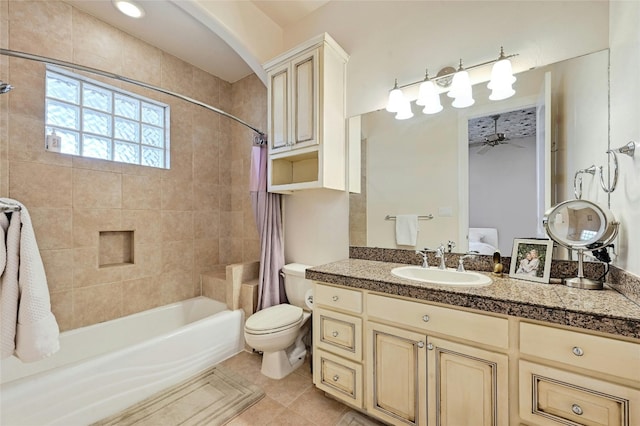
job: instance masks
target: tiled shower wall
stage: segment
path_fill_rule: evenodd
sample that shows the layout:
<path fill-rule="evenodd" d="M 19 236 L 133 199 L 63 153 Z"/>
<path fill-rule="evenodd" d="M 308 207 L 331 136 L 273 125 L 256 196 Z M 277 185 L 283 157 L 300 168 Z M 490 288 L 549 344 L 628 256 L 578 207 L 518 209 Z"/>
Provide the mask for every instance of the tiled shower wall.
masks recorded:
<path fill-rule="evenodd" d="M 44 151 L 44 63 L 0 56 L 0 79 L 12 83 L 14 90 L 0 97 L 0 195 L 20 200 L 30 213 L 47 274 L 53 309 L 62 331 L 119 317 L 201 294 L 200 273 L 220 268 L 227 264 L 258 259 L 259 247 L 248 191 L 248 167 L 252 133 L 236 123 L 215 113 L 175 98 L 92 75 L 88 76 L 171 105 L 171 169 L 167 170 L 95 160 Z M 119 74 L 189 96 L 229 112 L 263 129 L 266 125 L 266 87 L 253 75 L 232 85 L 102 22 L 64 2 L 54 1 L 0 1 L 0 45 L 5 48 L 59 59 Z M 107 231 L 134 231 L 134 264 L 99 267 L 99 233 Z"/>

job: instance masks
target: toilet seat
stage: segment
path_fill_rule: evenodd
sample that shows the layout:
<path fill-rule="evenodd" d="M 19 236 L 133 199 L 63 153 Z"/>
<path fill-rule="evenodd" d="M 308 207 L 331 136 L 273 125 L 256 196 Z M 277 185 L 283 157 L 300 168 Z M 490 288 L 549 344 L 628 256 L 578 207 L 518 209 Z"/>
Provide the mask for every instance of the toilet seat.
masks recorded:
<path fill-rule="evenodd" d="M 259 335 L 276 333 L 291 328 L 296 327 L 303 319 L 303 309 L 299 307 L 287 304 L 279 304 L 259 311 L 248 318 L 245 324 L 245 332 L 250 334 Z"/>

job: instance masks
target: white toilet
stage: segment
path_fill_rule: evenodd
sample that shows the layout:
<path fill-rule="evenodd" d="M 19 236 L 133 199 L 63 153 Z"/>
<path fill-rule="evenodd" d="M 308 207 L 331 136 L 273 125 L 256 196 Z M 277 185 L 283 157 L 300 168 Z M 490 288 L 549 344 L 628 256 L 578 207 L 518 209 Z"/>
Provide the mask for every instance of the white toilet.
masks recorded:
<path fill-rule="evenodd" d="M 282 304 L 270 307 L 257 312 L 249 317 L 245 323 L 244 332 L 246 343 L 255 350 L 263 352 L 263 357 L 261 371 L 263 375 L 275 379 L 282 379 L 303 364 L 307 352 L 303 339 L 309 328 L 308 320 L 311 316 L 312 302 L 312 282 L 304 278 L 307 265 L 294 263 L 283 266 L 284 280 L 284 285 L 289 304 Z"/>

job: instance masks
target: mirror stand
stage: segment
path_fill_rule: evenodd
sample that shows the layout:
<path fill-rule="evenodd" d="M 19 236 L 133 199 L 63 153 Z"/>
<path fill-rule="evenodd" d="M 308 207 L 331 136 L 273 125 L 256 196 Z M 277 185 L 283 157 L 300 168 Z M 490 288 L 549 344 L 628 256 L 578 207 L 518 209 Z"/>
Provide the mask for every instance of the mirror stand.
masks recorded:
<path fill-rule="evenodd" d="M 603 289 L 603 282 L 586 278 L 585 279 L 583 266 L 584 258 L 584 249 L 577 249 L 578 265 L 578 270 L 577 277 L 571 278 L 565 278 L 564 282 L 568 287 L 572 287 L 576 288 L 594 290 L 599 290 Z"/>

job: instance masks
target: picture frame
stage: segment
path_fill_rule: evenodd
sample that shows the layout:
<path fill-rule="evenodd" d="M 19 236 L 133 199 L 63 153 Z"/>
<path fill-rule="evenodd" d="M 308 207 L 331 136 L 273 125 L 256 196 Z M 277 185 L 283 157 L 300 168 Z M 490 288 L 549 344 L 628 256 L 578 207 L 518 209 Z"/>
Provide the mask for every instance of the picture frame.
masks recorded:
<path fill-rule="evenodd" d="M 553 249 L 553 241 L 545 239 L 519 239 L 514 239 L 510 266 L 509 277 L 524 280 L 545 283 L 549 283 Z"/>

